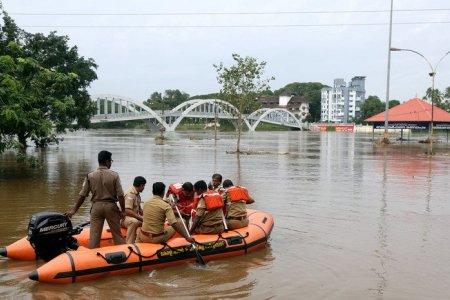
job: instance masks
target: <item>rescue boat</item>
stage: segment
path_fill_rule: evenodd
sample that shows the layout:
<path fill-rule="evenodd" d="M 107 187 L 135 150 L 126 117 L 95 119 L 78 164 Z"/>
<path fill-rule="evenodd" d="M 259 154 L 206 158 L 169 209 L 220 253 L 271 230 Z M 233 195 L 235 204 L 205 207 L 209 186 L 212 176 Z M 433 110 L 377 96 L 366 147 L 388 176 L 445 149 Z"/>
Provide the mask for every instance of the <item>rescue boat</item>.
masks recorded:
<path fill-rule="evenodd" d="M 164 244 L 139 243 L 111 246 L 101 248 L 70 251 L 65 252 L 54 258 L 29 274 L 29 278 L 36 281 L 48 283 L 72 283 L 96 279 L 107 276 L 128 274 L 181 264 L 187 262 L 195 261 L 198 252 L 205 262 L 248 253 L 264 247 L 267 245 L 274 224 L 272 216 L 264 212 L 255 210 L 247 210 L 249 219 L 249 226 L 235 230 L 230 230 L 221 234 L 211 234 L 205 235 L 201 234 L 193 235 L 194 240 L 196 241 L 195 248 L 178 234 Z"/>

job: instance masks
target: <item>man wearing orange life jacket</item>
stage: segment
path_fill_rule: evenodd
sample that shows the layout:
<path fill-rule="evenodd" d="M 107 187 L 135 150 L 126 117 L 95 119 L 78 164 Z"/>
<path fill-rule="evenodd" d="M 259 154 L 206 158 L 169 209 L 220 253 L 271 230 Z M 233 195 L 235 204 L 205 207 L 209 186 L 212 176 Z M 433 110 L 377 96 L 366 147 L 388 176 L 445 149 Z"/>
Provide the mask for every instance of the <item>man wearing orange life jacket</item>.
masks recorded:
<path fill-rule="evenodd" d="M 182 218 L 187 222 L 189 221 L 191 214 L 192 206 L 194 199 L 194 193 L 193 186 L 191 182 L 187 182 L 183 183 L 175 183 L 170 185 L 168 190 L 166 194 L 166 199 L 172 194 L 180 212 L 181 216 L 180 217 L 174 208 L 174 212 L 176 216 Z"/>
<path fill-rule="evenodd" d="M 223 183 L 223 187 L 225 188 L 225 192 L 222 196 L 227 206 L 226 219 L 228 229 L 235 229 L 242 228 L 248 226 L 249 222 L 246 208 L 246 204 L 254 203 L 254 201 L 249 195 L 248 191 L 245 187 L 235 186 L 233 185 L 232 181 L 227 179 Z"/>
<path fill-rule="evenodd" d="M 208 191 L 206 182 L 202 180 L 196 182 L 194 185 L 194 191 L 196 192 L 197 196 L 194 202 L 193 207 L 196 211 L 190 231 L 190 233 L 213 234 L 217 234 L 224 231 L 224 227 L 222 219 L 222 210 L 224 206 L 223 200 L 220 194 L 215 191 Z"/>

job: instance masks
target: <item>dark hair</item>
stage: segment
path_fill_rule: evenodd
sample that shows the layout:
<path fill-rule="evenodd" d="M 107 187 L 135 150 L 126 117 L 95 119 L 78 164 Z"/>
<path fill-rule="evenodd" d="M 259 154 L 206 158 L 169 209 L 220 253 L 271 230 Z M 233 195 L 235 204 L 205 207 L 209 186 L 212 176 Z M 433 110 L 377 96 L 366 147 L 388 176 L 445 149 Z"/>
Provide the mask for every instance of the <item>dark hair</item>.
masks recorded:
<path fill-rule="evenodd" d="M 222 176 L 223 175 L 216 173 L 212 175 L 212 178 L 218 178 L 222 183 Z"/>
<path fill-rule="evenodd" d="M 136 176 L 138 177 L 135 177 L 133 182 L 133 186 L 138 187 L 143 184 L 146 184 L 146 180 L 145 178 L 141 176 Z"/>
<path fill-rule="evenodd" d="M 227 179 L 223 181 L 223 187 L 226 188 L 233 186 L 233 182 L 231 180 Z"/>
<path fill-rule="evenodd" d="M 184 191 L 189 192 L 193 191 L 193 184 L 190 182 L 185 182 L 184 184 L 183 182 L 182 188 Z"/>
<path fill-rule="evenodd" d="M 201 191 L 202 192 L 207 190 L 207 185 L 205 181 L 203 180 L 199 180 L 201 181 L 197 181 L 194 185 L 194 189 L 197 191 Z"/>
<path fill-rule="evenodd" d="M 161 182 L 155 182 L 154 184 L 153 182 L 152 191 L 153 195 L 163 195 L 165 190 L 165 184 Z"/>
<path fill-rule="evenodd" d="M 108 151 L 104 150 L 103 150 L 98 153 L 98 163 L 104 165 L 109 160 L 111 160 L 112 153 Z"/>

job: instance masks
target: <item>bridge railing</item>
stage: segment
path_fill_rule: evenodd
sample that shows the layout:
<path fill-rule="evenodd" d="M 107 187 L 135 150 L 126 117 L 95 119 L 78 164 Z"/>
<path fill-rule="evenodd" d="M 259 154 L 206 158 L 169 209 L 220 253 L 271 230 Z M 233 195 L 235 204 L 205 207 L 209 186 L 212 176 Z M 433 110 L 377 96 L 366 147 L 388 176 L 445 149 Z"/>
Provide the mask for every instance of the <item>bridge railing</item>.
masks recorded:
<path fill-rule="evenodd" d="M 238 110 L 229 103 L 219 99 L 195 99 L 187 101 L 170 110 L 161 110 L 155 111 L 144 105 L 135 102 L 129 98 L 123 99 L 118 96 L 109 96 L 105 97 L 98 97 L 93 100 L 97 105 L 97 113 L 91 119 L 92 123 L 144 119 L 156 119 L 168 131 L 174 131 L 175 129 L 184 118 L 207 118 L 212 119 L 217 118 L 231 120 L 237 120 Z M 301 121 L 294 116 L 290 111 L 282 108 L 262 108 L 248 115 L 243 116 L 245 122 L 251 131 L 254 131 L 260 122 L 262 122 L 303 129 L 303 125 Z M 99 108 L 103 106 L 103 110 Z"/>

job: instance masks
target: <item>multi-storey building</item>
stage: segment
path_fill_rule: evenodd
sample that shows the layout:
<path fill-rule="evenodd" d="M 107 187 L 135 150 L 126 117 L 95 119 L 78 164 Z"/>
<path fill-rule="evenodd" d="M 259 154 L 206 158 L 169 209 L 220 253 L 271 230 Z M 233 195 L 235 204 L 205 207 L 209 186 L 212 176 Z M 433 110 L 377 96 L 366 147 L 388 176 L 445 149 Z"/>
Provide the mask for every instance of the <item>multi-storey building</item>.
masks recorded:
<path fill-rule="evenodd" d="M 342 123 L 347 123 L 352 122 L 361 115 L 361 107 L 365 100 L 365 76 L 356 76 L 351 79 L 347 86 L 344 79 L 335 79 L 333 87 L 321 88 L 321 122 Z"/>
<path fill-rule="evenodd" d="M 261 96 L 258 100 L 263 108 L 282 108 L 286 109 L 294 114 L 301 122 L 305 122 L 306 117 L 309 113 L 309 101 L 302 96 L 297 96 L 288 92 L 286 92 L 278 96 Z"/>

